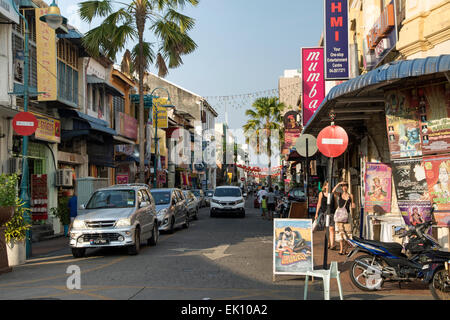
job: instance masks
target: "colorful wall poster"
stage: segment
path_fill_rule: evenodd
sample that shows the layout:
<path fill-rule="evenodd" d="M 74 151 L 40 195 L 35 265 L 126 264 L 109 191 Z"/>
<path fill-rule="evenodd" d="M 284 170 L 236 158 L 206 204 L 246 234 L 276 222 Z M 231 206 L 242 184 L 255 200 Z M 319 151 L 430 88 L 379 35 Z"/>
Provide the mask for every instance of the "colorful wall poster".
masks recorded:
<path fill-rule="evenodd" d="M 450 155 L 444 155 L 440 156 L 436 156 L 424 157 L 424 163 L 431 202 L 435 209 L 434 213 L 436 221 L 438 222 L 438 226 L 450 226 Z"/>
<path fill-rule="evenodd" d="M 422 158 L 398 160 L 393 161 L 393 177 L 398 201 L 430 201 L 428 190 L 428 186 L 426 178 L 425 169 L 423 163 Z"/>
<path fill-rule="evenodd" d="M 391 157 L 391 159 L 410 157 L 422 156 L 421 140 L 419 119 L 417 111 L 418 107 L 418 101 L 412 97 L 410 91 L 400 92 L 402 91 L 391 91 L 386 94 L 386 119 L 387 125 L 388 141 Z"/>
<path fill-rule="evenodd" d="M 274 231 L 273 254 L 273 266 L 274 274 L 295 275 L 301 275 L 309 271 L 313 270 L 313 247 L 312 220 L 308 219 L 274 219 Z"/>
<path fill-rule="evenodd" d="M 282 154 L 288 154 L 290 153 L 290 149 L 294 147 L 297 141 L 297 140 L 301 135 L 301 130 L 299 129 L 289 129 L 284 131 L 284 141 L 282 149 Z"/>
<path fill-rule="evenodd" d="M 380 163 L 366 163 L 365 186 L 365 202 L 364 209 L 366 213 L 389 213 L 391 210 L 391 200 L 392 178 L 392 169 L 388 165 Z"/>
<path fill-rule="evenodd" d="M 398 204 L 400 210 L 403 218 L 406 224 L 410 226 L 414 226 L 432 220 L 431 211 L 431 206 L 430 202 L 424 201 L 399 201 Z"/>
<path fill-rule="evenodd" d="M 419 103 L 420 128 L 422 143 L 422 151 L 424 155 L 429 155 L 439 153 L 450 153 L 450 90 L 446 90 L 444 85 L 437 85 L 418 90 Z"/>

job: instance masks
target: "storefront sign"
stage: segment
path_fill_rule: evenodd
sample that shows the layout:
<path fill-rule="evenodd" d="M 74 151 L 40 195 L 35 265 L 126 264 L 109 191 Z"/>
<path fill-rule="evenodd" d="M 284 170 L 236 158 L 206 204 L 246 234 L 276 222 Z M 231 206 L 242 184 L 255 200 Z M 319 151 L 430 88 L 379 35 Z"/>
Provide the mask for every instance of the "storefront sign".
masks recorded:
<path fill-rule="evenodd" d="M 450 153 L 450 90 L 446 90 L 445 85 L 437 85 L 418 90 L 419 100 L 419 112 L 420 128 L 422 143 L 422 150 L 424 155 L 427 155 L 439 153 Z"/>
<path fill-rule="evenodd" d="M 305 274 L 309 271 L 313 270 L 313 244 L 312 221 L 309 219 L 274 219 L 273 266 L 274 274 L 291 275 L 300 275 Z"/>
<path fill-rule="evenodd" d="M 153 116 L 152 120 L 157 118 L 157 127 L 161 129 L 165 129 L 168 128 L 168 117 L 167 108 L 165 107 L 164 106 L 169 104 L 167 99 L 161 98 L 154 98 L 153 101 L 153 113 L 152 111 Z"/>
<path fill-rule="evenodd" d="M 325 0 L 325 41 L 325 80 L 345 80 L 349 79 L 349 57 L 348 24 L 348 0 Z"/>
<path fill-rule="evenodd" d="M 305 126 L 317 110 L 325 96 L 324 60 L 324 48 L 302 48 L 302 73 L 303 77 L 302 81 L 303 121 L 303 126 Z"/>
<path fill-rule="evenodd" d="M 17 24 L 19 24 L 20 20 L 19 16 L 15 10 L 12 1 L 16 0 L 0 0 L 0 15 Z M 16 1 L 16 7 L 18 8 L 19 6 Z"/>
<path fill-rule="evenodd" d="M 116 177 L 116 183 L 119 184 L 128 184 L 129 182 L 129 176 L 127 175 L 119 175 L 119 173 Z"/>
<path fill-rule="evenodd" d="M 54 30 L 49 27 L 47 23 L 39 20 L 40 17 L 48 13 L 49 8 L 35 8 L 36 20 L 36 44 L 37 64 L 37 72 L 38 92 L 44 92 L 38 95 L 38 101 L 52 101 L 57 100 L 57 76 L 56 41 L 56 35 Z"/>
<path fill-rule="evenodd" d="M 52 118 L 35 113 L 33 113 L 36 117 L 38 121 L 38 127 L 35 133 L 35 138 L 41 140 L 56 143 L 60 143 L 61 139 L 61 128 L 60 121 Z"/>
<path fill-rule="evenodd" d="M 450 226 L 450 155 L 443 155 L 441 156 L 436 156 L 424 157 L 424 164 L 430 197 L 432 203 L 436 210 L 434 214 L 439 226 Z"/>
<path fill-rule="evenodd" d="M 391 169 L 388 165 L 380 163 L 367 163 L 365 172 L 365 202 L 364 209 L 365 213 L 389 213 L 391 210 L 391 199 L 392 177 L 392 173 Z"/>
<path fill-rule="evenodd" d="M 397 197 L 397 201 L 425 201 L 429 201 L 428 187 L 426 177 L 425 170 L 422 159 L 421 157 L 416 159 L 409 159 L 393 161 L 393 175 Z"/>
<path fill-rule="evenodd" d="M 410 91 L 391 91 L 386 94 L 386 112 L 387 124 L 388 140 L 391 157 L 391 159 L 397 159 L 401 158 L 422 156 L 422 151 L 419 125 L 417 109 L 417 101 L 412 96 Z"/>
<path fill-rule="evenodd" d="M 130 139 L 135 140 L 137 139 L 138 121 L 133 117 L 121 112 L 117 112 L 119 113 L 116 113 L 116 130 L 118 133 L 120 135 Z"/>
<path fill-rule="evenodd" d="M 91 75 L 103 80 L 106 80 L 106 69 L 98 62 L 92 58 L 89 58 L 88 67 L 87 65 L 86 75 Z"/>
<path fill-rule="evenodd" d="M 398 40 L 397 35 L 396 6 L 395 1 L 392 0 L 387 6 L 372 28 L 367 35 L 363 47 L 366 65 L 366 69 L 370 70 L 376 67 L 396 45 Z"/>

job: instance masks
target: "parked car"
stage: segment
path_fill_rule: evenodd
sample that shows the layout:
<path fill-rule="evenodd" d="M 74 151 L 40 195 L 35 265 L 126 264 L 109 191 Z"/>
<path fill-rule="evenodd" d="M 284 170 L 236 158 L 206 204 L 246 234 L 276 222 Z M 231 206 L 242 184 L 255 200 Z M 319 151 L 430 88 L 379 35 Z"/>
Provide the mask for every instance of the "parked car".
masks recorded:
<path fill-rule="evenodd" d="M 150 245 L 156 245 L 159 237 L 158 222 L 156 214 L 156 209 L 154 200 L 147 185 L 131 185 L 114 186 L 100 189 L 93 193 L 86 205 L 82 204 L 77 217 L 74 221 L 70 233 L 70 246 L 74 257 L 79 258 L 85 255 L 86 249 L 90 248 L 109 247 L 128 247 L 128 254 L 138 254 L 140 250 L 141 241 L 146 241 Z"/>
<path fill-rule="evenodd" d="M 245 216 L 245 200 L 242 193 L 241 189 L 239 187 L 229 186 L 223 186 L 221 187 L 217 187 L 211 200 L 211 205 L 210 216 L 213 217 L 220 213 L 227 213 L 225 214 L 238 213 L 243 219 Z"/>
<path fill-rule="evenodd" d="M 290 190 L 288 194 L 288 199 L 289 201 L 302 202 L 306 202 L 306 196 L 303 188 L 296 188 L 291 190 Z"/>
<path fill-rule="evenodd" d="M 211 202 L 211 200 L 214 194 L 214 190 L 207 190 L 205 193 L 205 198 L 207 206 L 210 206 Z"/>
<path fill-rule="evenodd" d="M 188 210 L 189 218 L 197 220 L 198 218 L 198 213 L 200 202 L 193 192 L 184 189 L 183 193 L 186 199 L 186 203 Z"/>
<path fill-rule="evenodd" d="M 159 231 L 168 231 L 169 233 L 173 233 L 175 229 L 181 226 L 185 228 L 189 228 L 189 219 L 188 210 L 185 197 L 180 189 L 172 188 L 167 189 L 152 189 L 151 192 L 155 200 L 158 221 L 160 222 Z"/>
<path fill-rule="evenodd" d="M 207 206 L 207 204 L 205 194 L 203 190 L 199 189 L 195 189 L 191 191 L 196 196 L 199 201 L 199 207 L 202 208 Z"/>

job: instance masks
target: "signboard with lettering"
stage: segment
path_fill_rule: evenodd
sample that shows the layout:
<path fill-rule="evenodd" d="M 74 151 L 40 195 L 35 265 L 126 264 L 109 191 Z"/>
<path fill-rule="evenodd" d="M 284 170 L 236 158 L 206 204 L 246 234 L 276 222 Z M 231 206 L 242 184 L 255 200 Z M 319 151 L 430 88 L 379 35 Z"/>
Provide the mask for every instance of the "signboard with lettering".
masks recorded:
<path fill-rule="evenodd" d="M 396 7 L 396 2 L 392 0 L 386 7 L 374 25 L 366 36 L 366 39 L 363 46 L 364 54 L 365 66 L 367 70 L 371 70 L 376 67 L 396 45 L 398 39 L 397 34 Z"/>
<path fill-rule="evenodd" d="M 317 110 L 325 96 L 324 60 L 324 48 L 302 48 L 302 73 L 303 77 L 302 82 L 303 120 L 303 126 L 305 126 Z"/>
<path fill-rule="evenodd" d="M 167 99 L 163 98 L 153 98 L 153 116 L 152 120 L 156 118 L 157 118 L 157 126 L 158 128 L 163 129 L 168 128 L 168 117 L 167 108 L 163 106 L 169 104 Z M 156 116 L 157 113 L 157 117 Z"/>
<path fill-rule="evenodd" d="M 49 8 L 35 8 L 36 20 L 36 39 L 37 71 L 38 91 L 44 93 L 37 96 L 39 101 L 53 101 L 57 100 L 57 76 L 56 41 L 56 35 L 54 30 L 49 27 L 47 23 L 39 20 L 40 17 L 47 14 Z"/>
<path fill-rule="evenodd" d="M 57 143 L 60 143 L 61 139 L 61 128 L 60 121 L 52 118 L 35 113 L 33 113 L 37 119 L 38 123 L 37 129 L 35 133 L 35 138 L 40 140 Z"/>
<path fill-rule="evenodd" d="M 325 0 L 325 35 L 324 39 L 325 47 L 325 80 L 346 80 L 350 78 L 349 66 L 348 15 L 348 0 Z"/>

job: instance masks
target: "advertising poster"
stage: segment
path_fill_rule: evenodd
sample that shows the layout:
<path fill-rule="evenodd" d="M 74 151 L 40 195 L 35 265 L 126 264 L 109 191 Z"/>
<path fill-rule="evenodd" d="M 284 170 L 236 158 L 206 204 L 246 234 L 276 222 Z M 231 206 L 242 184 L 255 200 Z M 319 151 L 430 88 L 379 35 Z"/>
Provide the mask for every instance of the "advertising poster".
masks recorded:
<path fill-rule="evenodd" d="M 324 48 L 302 48 L 301 52 L 302 56 L 302 95 L 303 109 L 302 107 L 303 115 L 303 127 L 307 124 L 318 109 L 326 95 L 324 71 Z"/>
<path fill-rule="evenodd" d="M 153 108 L 153 115 L 152 120 L 157 118 L 157 127 L 161 129 L 167 129 L 168 127 L 168 109 L 163 106 L 169 105 L 169 103 L 167 99 L 163 98 L 153 98 L 152 102 L 154 107 Z"/>
<path fill-rule="evenodd" d="M 391 91 L 386 94 L 386 113 L 388 140 L 391 157 L 391 159 L 397 159 L 401 158 L 422 156 L 421 139 L 418 115 L 417 111 L 418 107 L 418 103 L 417 99 L 413 99 L 410 92 Z"/>
<path fill-rule="evenodd" d="M 428 190 L 428 186 L 422 158 L 415 158 L 417 159 L 399 160 L 393 161 L 393 177 L 398 201 L 429 201 L 430 200 Z"/>
<path fill-rule="evenodd" d="M 301 275 L 313 269 L 313 246 L 312 221 L 309 219 L 274 219 L 274 233 L 273 262 L 274 274 L 293 275 Z"/>
<path fill-rule="evenodd" d="M 398 204 L 400 210 L 403 218 L 406 224 L 410 226 L 414 226 L 432 220 L 431 213 L 431 206 L 430 202 L 422 201 L 399 201 Z"/>
<path fill-rule="evenodd" d="M 419 100 L 420 132 L 421 132 L 422 144 L 422 150 L 424 155 L 429 155 L 439 153 L 450 153 L 450 91 L 445 89 L 445 85 L 440 85 L 438 86 L 433 86 L 418 90 Z"/>
<path fill-rule="evenodd" d="M 287 129 L 289 130 L 285 130 L 284 138 L 284 142 L 282 150 L 282 154 L 288 154 L 290 153 L 290 149 L 294 147 L 297 140 L 300 136 L 301 134 L 301 130 L 299 129 Z"/>
<path fill-rule="evenodd" d="M 348 38 L 349 34 L 348 17 L 348 0 L 325 0 L 324 9 L 325 7 L 325 80 L 344 80 L 349 79 L 349 43 Z"/>
<path fill-rule="evenodd" d="M 391 210 L 391 200 L 392 178 L 392 170 L 388 165 L 380 163 L 366 163 L 365 186 L 365 204 L 364 209 L 366 213 L 389 213 Z"/>
<path fill-rule="evenodd" d="M 450 175 L 450 155 L 445 155 L 441 156 L 436 156 L 424 157 L 424 166 L 426 171 L 426 175 L 431 202 L 435 208 L 434 215 L 438 226 L 445 227 L 450 226 L 450 189 L 449 185 Z"/>

